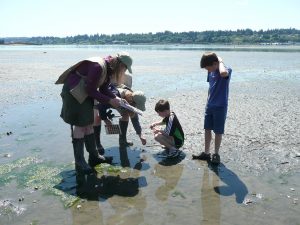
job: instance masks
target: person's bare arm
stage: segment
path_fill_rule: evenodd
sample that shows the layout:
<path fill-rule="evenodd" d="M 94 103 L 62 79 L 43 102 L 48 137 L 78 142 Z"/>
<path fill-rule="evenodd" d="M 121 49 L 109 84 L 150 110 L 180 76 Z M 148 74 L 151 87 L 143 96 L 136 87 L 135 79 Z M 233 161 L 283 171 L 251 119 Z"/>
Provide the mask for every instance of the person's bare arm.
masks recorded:
<path fill-rule="evenodd" d="M 228 75 L 228 71 L 225 66 L 223 62 L 221 57 L 218 57 L 219 65 L 219 71 L 221 76 L 223 77 L 227 77 Z"/>
<path fill-rule="evenodd" d="M 161 121 L 153 123 L 150 125 L 150 129 L 152 129 L 156 126 L 163 125 L 163 122 Z"/>

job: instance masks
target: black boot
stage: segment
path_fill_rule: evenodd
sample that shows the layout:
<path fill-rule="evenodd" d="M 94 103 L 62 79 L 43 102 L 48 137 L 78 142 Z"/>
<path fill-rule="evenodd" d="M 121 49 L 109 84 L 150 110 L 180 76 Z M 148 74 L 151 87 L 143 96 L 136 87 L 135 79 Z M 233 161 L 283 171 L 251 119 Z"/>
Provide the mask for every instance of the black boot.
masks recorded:
<path fill-rule="evenodd" d="M 127 148 L 125 147 L 120 147 L 119 150 L 120 158 L 120 162 L 122 167 L 130 167 L 130 162 L 128 157 Z"/>
<path fill-rule="evenodd" d="M 101 131 L 101 124 L 98 126 L 94 126 L 93 129 L 94 127 L 94 132 L 96 144 L 97 149 L 100 155 L 104 155 L 105 151 L 101 143 L 101 137 L 100 139 Z"/>
<path fill-rule="evenodd" d="M 128 121 L 125 121 L 119 120 L 120 131 L 121 131 L 119 135 L 119 143 L 120 147 L 128 147 L 133 145 L 133 143 L 129 141 L 127 141 L 127 137 L 126 137 L 127 135 Z"/>
<path fill-rule="evenodd" d="M 72 140 L 74 153 L 75 163 L 75 169 L 77 174 L 89 174 L 93 172 L 92 168 L 89 166 L 85 160 L 84 155 L 84 139 L 82 138 L 80 139 L 74 139 Z"/>
<path fill-rule="evenodd" d="M 76 173 L 76 195 L 82 197 L 83 197 L 83 194 L 85 193 L 85 189 L 86 177 L 88 177 L 84 174 L 80 173 Z"/>
<path fill-rule="evenodd" d="M 107 163 L 111 164 L 113 159 L 112 157 L 107 157 L 101 156 L 98 152 L 96 148 L 95 139 L 95 137 L 94 132 L 93 134 L 87 135 L 84 138 L 84 142 L 87 150 L 89 154 L 89 157 L 88 162 L 91 167 L 95 167 L 98 164 L 103 163 Z"/>

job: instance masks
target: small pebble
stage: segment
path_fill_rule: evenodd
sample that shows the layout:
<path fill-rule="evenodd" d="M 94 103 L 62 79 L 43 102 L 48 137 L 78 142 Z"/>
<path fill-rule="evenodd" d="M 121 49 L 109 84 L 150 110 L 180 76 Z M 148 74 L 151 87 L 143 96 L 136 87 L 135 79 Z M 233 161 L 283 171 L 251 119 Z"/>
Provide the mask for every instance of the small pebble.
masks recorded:
<path fill-rule="evenodd" d="M 8 153 L 6 153 L 5 152 L 4 157 L 10 158 L 12 156 Z"/>
<path fill-rule="evenodd" d="M 257 193 L 256 196 L 257 198 L 262 199 L 263 197 L 263 195 L 259 193 Z"/>
<path fill-rule="evenodd" d="M 76 207 L 78 210 L 81 209 L 82 206 L 81 205 L 77 205 L 77 207 Z"/>
<path fill-rule="evenodd" d="M 242 202 L 246 205 L 248 205 L 252 203 L 254 202 L 250 199 L 246 199 Z"/>

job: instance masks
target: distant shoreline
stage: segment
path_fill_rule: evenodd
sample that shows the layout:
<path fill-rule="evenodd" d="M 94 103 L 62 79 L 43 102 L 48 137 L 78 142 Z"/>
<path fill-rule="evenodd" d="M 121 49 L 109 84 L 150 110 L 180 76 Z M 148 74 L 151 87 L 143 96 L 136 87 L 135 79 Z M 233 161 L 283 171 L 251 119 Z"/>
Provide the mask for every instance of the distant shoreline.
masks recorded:
<path fill-rule="evenodd" d="M 51 48 L 59 47 L 58 48 L 64 47 L 69 48 L 91 48 L 104 47 L 109 46 L 121 49 L 143 49 L 147 50 L 150 49 L 172 51 L 174 50 L 179 51 L 220 51 L 253 52 L 300 52 L 300 44 L 277 44 L 279 43 L 273 44 L 130 44 L 126 45 L 122 44 L 39 44 L 19 42 L 17 43 L 10 43 L 0 44 L 0 46 L 15 47 L 26 47 L 26 46 L 34 48 L 35 47 L 42 46 L 44 48 L 52 47 Z"/>
<path fill-rule="evenodd" d="M 98 45 L 110 44 L 123 45 L 146 44 L 150 45 L 165 44 L 213 44 L 236 45 L 249 45 L 253 44 L 266 45 L 291 45 L 300 44 L 300 30 L 292 28 L 288 29 L 282 29 L 262 30 L 256 31 L 249 29 L 244 29 L 233 31 L 229 30 L 221 31 L 207 31 L 199 32 L 195 31 L 183 32 L 172 32 L 168 31 L 153 33 L 131 33 L 125 34 L 123 33 L 111 35 L 101 34 L 96 34 L 90 35 L 86 34 L 73 36 L 61 37 L 48 36 L 28 37 L 0 37 L 0 43 L 30 43 L 37 44 L 62 45 L 70 44 L 85 45 L 89 44 L 93 45 L 97 44 Z"/>
<path fill-rule="evenodd" d="M 216 47 L 219 46 L 223 48 L 247 48 L 258 47 L 262 48 L 275 47 L 296 46 L 300 47 L 300 43 L 255 43 L 257 44 L 249 43 L 238 44 L 230 43 L 205 43 L 201 44 L 197 43 L 198 44 L 192 43 L 135 43 L 131 44 L 131 43 L 122 44 L 108 43 L 103 44 L 81 43 L 76 43 L 54 44 L 42 43 L 18 42 L 15 42 L 11 43 L 0 43 L 0 45 L 17 45 L 15 46 L 21 45 L 19 46 L 26 45 L 39 45 L 50 46 L 48 45 L 55 46 L 63 46 L 61 45 L 68 46 L 179 46 L 177 47 L 184 46 L 208 46 L 206 47 L 212 46 Z"/>
<path fill-rule="evenodd" d="M 13 43 L 1 43 L 0 45 L 11 45 L 16 46 L 31 45 L 43 45 L 41 44 L 30 43 L 22 42 L 17 42 Z"/>

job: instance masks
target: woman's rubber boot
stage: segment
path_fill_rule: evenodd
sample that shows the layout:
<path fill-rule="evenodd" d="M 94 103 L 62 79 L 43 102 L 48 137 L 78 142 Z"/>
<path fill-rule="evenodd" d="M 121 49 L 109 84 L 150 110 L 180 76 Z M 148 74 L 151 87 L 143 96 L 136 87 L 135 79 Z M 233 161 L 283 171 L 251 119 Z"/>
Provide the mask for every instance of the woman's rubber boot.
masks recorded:
<path fill-rule="evenodd" d="M 119 143 L 120 147 L 128 147 L 133 145 L 134 144 L 130 141 L 127 141 L 127 137 L 126 137 L 127 135 L 128 121 L 125 121 L 119 120 L 120 131 L 121 131 L 119 135 Z"/>
<path fill-rule="evenodd" d="M 101 143 L 101 136 L 100 138 L 101 132 L 101 123 L 99 126 L 95 126 L 93 127 L 94 129 L 95 140 L 97 149 L 100 155 L 104 155 L 105 151 Z"/>
<path fill-rule="evenodd" d="M 75 163 L 75 169 L 77 174 L 89 174 L 93 172 L 92 168 L 89 166 L 85 160 L 84 155 L 84 139 L 82 138 L 80 139 L 74 139 L 72 140 L 74 153 Z"/>
<path fill-rule="evenodd" d="M 84 141 L 87 152 L 88 150 L 89 156 L 88 163 L 92 168 L 101 163 L 107 163 L 111 164 L 113 159 L 112 157 L 105 157 L 99 154 L 96 148 L 95 139 L 95 137 L 94 132 L 93 134 L 87 135 L 84 137 Z"/>

